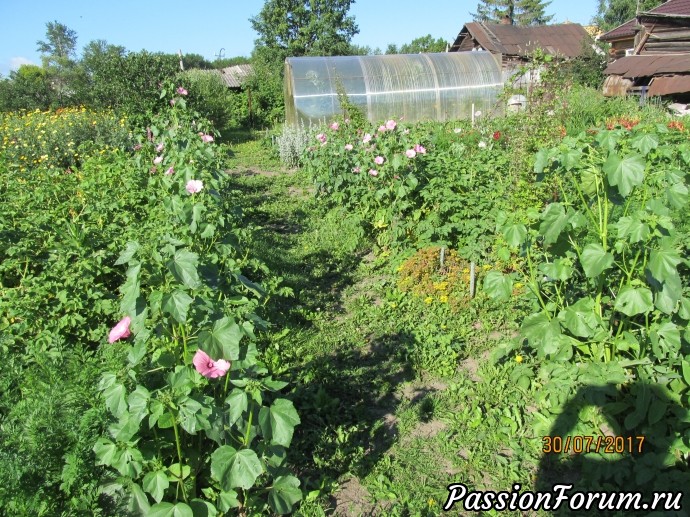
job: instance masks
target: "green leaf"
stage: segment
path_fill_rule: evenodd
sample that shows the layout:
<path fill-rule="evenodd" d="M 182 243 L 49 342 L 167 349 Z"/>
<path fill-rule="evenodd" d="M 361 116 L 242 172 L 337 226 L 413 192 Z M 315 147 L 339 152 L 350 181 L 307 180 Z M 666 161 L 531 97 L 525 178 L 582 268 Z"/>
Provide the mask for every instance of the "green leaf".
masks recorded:
<path fill-rule="evenodd" d="M 248 396 L 245 392 L 238 388 L 234 388 L 225 401 L 225 402 L 229 407 L 227 415 L 228 419 L 228 424 L 232 425 L 239 420 L 242 415 L 248 408 Z"/>
<path fill-rule="evenodd" d="M 233 319 L 228 316 L 214 322 L 213 328 L 211 332 L 205 331 L 200 332 L 198 337 L 199 347 L 210 356 L 213 360 L 224 359 L 233 361 L 238 359 L 240 354 L 240 342 L 244 334 L 241 327 L 235 323 Z"/>
<path fill-rule="evenodd" d="M 523 224 L 512 224 L 504 227 L 503 232 L 504 237 L 509 246 L 514 248 L 520 246 L 525 239 L 527 235 L 527 227 Z"/>
<path fill-rule="evenodd" d="M 554 280 L 564 281 L 570 278 L 573 272 L 570 259 L 559 258 L 549 263 L 544 263 L 540 264 L 539 269 L 542 273 Z"/>
<path fill-rule="evenodd" d="M 120 265 L 128 263 L 135 255 L 138 250 L 139 250 L 140 246 L 137 241 L 128 241 L 125 250 L 123 250 L 114 265 Z"/>
<path fill-rule="evenodd" d="M 269 504 L 274 512 L 281 515 L 290 513 L 294 505 L 302 499 L 302 493 L 299 487 L 301 482 L 294 476 L 289 475 L 279 477 L 275 480 L 269 494 L 268 498 Z"/>
<path fill-rule="evenodd" d="M 681 338 L 679 329 L 674 323 L 667 321 L 658 326 L 650 329 L 650 340 L 652 340 L 653 346 L 656 342 L 667 354 L 675 355 L 681 348 Z"/>
<path fill-rule="evenodd" d="M 638 216 L 625 216 L 620 218 L 615 225 L 618 231 L 618 237 L 621 239 L 626 239 L 631 243 L 644 242 L 650 236 L 650 228 L 648 224 L 642 222 Z"/>
<path fill-rule="evenodd" d="M 682 296 L 682 282 L 678 273 L 667 277 L 664 282 L 661 291 L 655 292 L 655 306 L 664 313 L 669 315 L 676 311 L 676 307 Z"/>
<path fill-rule="evenodd" d="M 167 266 L 177 280 L 186 286 L 193 289 L 198 287 L 200 282 L 197 270 L 198 258 L 197 254 L 184 249 L 179 249 L 168 263 Z"/>
<path fill-rule="evenodd" d="M 218 509 L 222 512 L 227 512 L 231 509 L 239 507 L 240 503 L 238 499 L 238 493 L 232 489 L 228 491 L 221 491 L 218 497 Z"/>
<path fill-rule="evenodd" d="M 184 480 L 188 478 L 191 473 L 191 467 L 188 465 L 184 465 L 180 468 L 180 463 L 175 463 L 167 467 L 170 473 L 168 476 L 169 481 L 173 481 Z"/>
<path fill-rule="evenodd" d="M 643 422 L 648 412 L 649 405 L 651 401 L 652 397 L 651 389 L 647 386 L 639 383 L 633 391 L 634 401 L 635 407 L 634 411 L 627 415 L 624 421 L 624 425 L 627 430 L 630 430 L 636 427 Z"/>
<path fill-rule="evenodd" d="M 189 397 L 185 397 L 178 403 L 179 411 L 179 420 L 181 427 L 191 435 L 195 435 L 198 430 L 206 430 L 211 428 L 208 418 L 212 411 L 211 407 L 207 404 L 203 404 L 194 398 Z"/>
<path fill-rule="evenodd" d="M 168 502 L 159 502 L 151 507 L 146 517 L 195 517 L 191 507 L 181 501 L 175 504 Z"/>
<path fill-rule="evenodd" d="M 669 248 L 664 248 L 662 249 L 653 249 L 650 254 L 648 265 L 649 270 L 654 278 L 659 282 L 663 282 L 671 276 L 678 276 L 677 266 L 683 261 L 680 255 L 675 249 Z"/>
<path fill-rule="evenodd" d="M 594 278 L 601 274 L 605 270 L 609 268 L 613 265 L 614 259 L 613 255 L 605 250 L 600 244 L 592 243 L 585 246 L 581 253 L 580 258 L 583 269 L 587 277 Z"/>
<path fill-rule="evenodd" d="M 198 498 L 196 499 L 192 499 L 189 503 L 195 517 L 215 517 L 218 513 L 218 511 L 214 505 L 207 501 Z"/>
<path fill-rule="evenodd" d="M 263 467 L 259 459 L 254 451 L 250 449 L 245 449 L 238 451 L 229 445 L 224 445 L 215 450 L 211 458 L 211 473 L 214 479 L 220 483 L 221 488 L 225 491 L 230 491 L 236 488 L 250 489 L 254 484 L 259 475 L 263 473 Z"/>
<path fill-rule="evenodd" d="M 539 228 L 540 234 L 544 236 L 544 244 L 550 244 L 555 243 L 560 235 L 567 225 L 569 220 L 564 207 L 561 203 L 550 203 L 541 216 L 542 222 Z"/>
<path fill-rule="evenodd" d="M 647 287 L 636 288 L 629 284 L 625 284 L 619 292 L 614 305 L 614 309 L 628 316 L 632 316 L 649 312 L 653 309 L 653 304 L 652 293 Z"/>
<path fill-rule="evenodd" d="M 594 310 L 594 299 L 587 297 L 579 300 L 559 313 L 559 319 L 567 330 L 574 335 L 579 337 L 588 338 L 592 337 L 599 326 L 599 322 Z"/>
<path fill-rule="evenodd" d="M 94 451 L 96 458 L 96 465 L 102 465 L 111 466 L 118 451 L 117 445 L 107 438 L 100 437 L 97 441 L 92 450 Z"/>
<path fill-rule="evenodd" d="M 281 445 L 285 447 L 289 447 L 293 434 L 295 426 L 300 423 L 299 417 L 294 407 L 292 402 L 286 399 L 276 399 L 270 407 L 262 407 L 259 413 L 259 422 L 263 434 L 266 439 L 270 439 L 271 444 Z"/>
<path fill-rule="evenodd" d="M 131 498 L 128 505 L 128 510 L 134 515 L 147 515 L 150 510 L 150 505 L 147 496 L 137 483 L 133 483 L 130 485 L 131 493 Z"/>
<path fill-rule="evenodd" d="M 558 351 L 558 340 L 561 335 L 560 325 L 557 319 L 549 319 L 545 312 L 540 312 L 528 316 L 523 320 L 520 331 L 523 336 L 527 338 L 531 346 L 543 356 L 553 354 Z"/>
<path fill-rule="evenodd" d="M 610 184 L 618 187 L 618 190 L 623 197 L 627 197 L 635 186 L 641 186 L 644 180 L 645 161 L 642 156 L 635 154 L 630 154 L 621 159 L 615 152 L 611 152 L 604 164 L 603 169 L 606 174 Z"/>
<path fill-rule="evenodd" d="M 645 156 L 652 150 L 657 148 L 659 144 L 658 136 L 653 133 L 640 133 L 631 140 L 631 145 L 638 150 Z"/>
<path fill-rule="evenodd" d="M 686 184 L 680 183 L 675 183 L 669 187 L 666 191 L 666 197 L 670 205 L 678 209 L 682 209 L 687 204 L 688 200 L 688 188 Z"/>
<path fill-rule="evenodd" d="M 117 383 L 110 386 L 103 391 L 103 395 L 105 400 L 106 406 L 116 418 L 120 418 L 123 414 L 127 412 L 126 389 L 124 385 L 120 383 Z"/>
<path fill-rule="evenodd" d="M 498 300 L 509 300 L 512 293 L 513 283 L 511 278 L 498 271 L 489 271 L 485 277 L 483 285 L 483 289 L 486 294 L 493 299 Z"/>
<path fill-rule="evenodd" d="M 690 361 L 686 360 L 682 360 L 681 363 L 681 369 L 683 378 L 685 382 L 689 387 L 690 385 Z"/>
<path fill-rule="evenodd" d="M 162 470 L 157 470 L 146 474 L 143 479 L 143 489 L 150 494 L 157 503 L 161 501 L 165 492 L 169 486 L 169 481 L 166 473 Z"/>
<path fill-rule="evenodd" d="M 164 294 L 161 307 L 163 311 L 169 314 L 178 322 L 182 324 L 186 322 L 189 307 L 193 301 L 193 298 L 189 296 L 186 292 L 178 289 L 169 294 Z"/>

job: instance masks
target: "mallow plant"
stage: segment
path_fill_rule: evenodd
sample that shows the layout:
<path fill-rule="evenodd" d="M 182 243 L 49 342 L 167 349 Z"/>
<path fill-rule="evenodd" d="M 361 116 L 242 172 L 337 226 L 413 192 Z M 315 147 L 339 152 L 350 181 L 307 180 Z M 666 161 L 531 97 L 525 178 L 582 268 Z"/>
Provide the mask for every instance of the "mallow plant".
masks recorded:
<path fill-rule="evenodd" d="M 243 233 L 232 214 L 224 177 L 215 153 L 213 132 L 206 122 L 186 110 L 184 87 L 166 87 L 160 98 L 169 100 L 170 108 L 154 120 L 135 150 L 142 174 L 148 175 L 148 233 L 128 242 L 115 263 L 126 269 L 126 280 L 120 287 L 120 313 L 103 346 L 125 347 L 126 362 L 120 370 L 103 373 L 99 387 L 113 421 L 93 448 L 99 465 L 109 466 L 113 475 L 102 491 L 131 512 L 157 516 L 215 515 L 230 512 L 241 515 L 266 512 L 289 513 L 302 496 L 299 480 L 285 466 L 286 454 L 299 418 L 291 401 L 280 395 L 287 383 L 272 379 L 259 359 L 254 333 L 268 325 L 256 312 L 264 290 L 242 274 L 241 267 L 245 260 L 237 247 Z"/>

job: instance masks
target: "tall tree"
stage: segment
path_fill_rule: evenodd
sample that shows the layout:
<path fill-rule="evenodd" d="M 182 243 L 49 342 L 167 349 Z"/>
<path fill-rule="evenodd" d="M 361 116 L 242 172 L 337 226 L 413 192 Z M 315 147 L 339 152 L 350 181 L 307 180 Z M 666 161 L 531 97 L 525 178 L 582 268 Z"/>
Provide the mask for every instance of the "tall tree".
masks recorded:
<path fill-rule="evenodd" d="M 77 36 L 75 31 L 58 22 L 54 21 L 46 23 L 46 40 L 37 40 L 37 51 L 41 53 L 43 65 L 52 86 L 56 93 L 58 104 L 63 105 L 68 103 L 73 96 L 74 91 L 69 84 L 76 82 L 79 72 L 76 61 L 76 48 Z"/>
<path fill-rule="evenodd" d="M 597 15 L 594 17 L 593 22 L 597 24 L 602 30 L 607 31 L 612 29 L 622 24 L 635 17 L 638 11 L 643 12 L 651 10 L 661 4 L 663 0 L 599 0 Z"/>
<path fill-rule="evenodd" d="M 389 53 L 412 54 L 423 53 L 444 52 L 446 49 L 447 43 L 443 38 L 434 39 L 431 34 L 427 34 L 427 35 L 416 38 L 409 43 L 403 44 L 398 48 L 394 45 L 389 46 L 391 50 L 395 50 L 395 52 L 386 52 Z"/>
<path fill-rule="evenodd" d="M 551 1 L 537 0 L 480 0 L 475 13 L 470 13 L 475 21 L 490 23 L 501 23 L 506 16 L 511 20 L 513 24 L 521 26 L 530 26 L 543 25 L 549 23 L 555 16 L 546 14 L 546 9 L 551 3 Z"/>

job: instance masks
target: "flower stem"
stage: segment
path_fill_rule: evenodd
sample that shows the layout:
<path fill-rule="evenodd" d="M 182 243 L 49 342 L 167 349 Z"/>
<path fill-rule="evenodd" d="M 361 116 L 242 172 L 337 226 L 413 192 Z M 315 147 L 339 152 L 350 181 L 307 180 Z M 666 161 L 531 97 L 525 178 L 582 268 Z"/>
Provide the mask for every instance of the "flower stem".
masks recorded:
<path fill-rule="evenodd" d="M 171 414 L 173 418 L 173 426 L 175 438 L 178 457 L 180 471 L 180 475 L 178 479 L 178 483 L 182 491 L 183 498 L 186 503 L 187 501 L 187 497 L 183 477 L 183 458 L 181 448 L 180 437 L 175 415 L 171 410 Z"/>

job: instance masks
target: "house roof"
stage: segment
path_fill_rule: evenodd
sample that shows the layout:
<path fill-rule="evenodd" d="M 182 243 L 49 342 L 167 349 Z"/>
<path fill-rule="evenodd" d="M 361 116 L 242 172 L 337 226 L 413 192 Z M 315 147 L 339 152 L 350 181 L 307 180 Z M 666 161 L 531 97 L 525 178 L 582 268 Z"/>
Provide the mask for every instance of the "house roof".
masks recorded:
<path fill-rule="evenodd" d="M 465 25 L 456 39 L 451 49 L 457 49 L 465 38 L 471 37 L 475 40 L 486 50 L 507 55 L 526 57 L 538 48 L 540 48 L 553 55 L 561 55 L 567 57 L 575 57 L 580 55 L 582 50 L 582 41 L 588 37 L 588 33 L 581 25 L 572 23 L 546 26 L 524 27 L 505 24 L 488 24 L 480 22 L 470 22 Z"/>
<path fill-rule="evenodd" d="M 246 77 L 252 73 L 252 66 L 249 64 L 242 64 L 220 69 L 221 76 L 227 86 L 231 88 L 240 88 L 246 79 Z"/>
<path fill-rule="evenodd" d="M 669 0 L 657 7 L 643 14 L 676 15 L 686 16 L 690 14 L 690 0 Z M 634 36 L 636 32 L 637 23 L 637 19 L 633 18 L 600 36 L 599 39 L 605 41 L 610 41 L 627 38 Z"/>
<path fill-rule="evenodd" d="M 690 54 L 678 54 L 650 55 L 648 54 L 623 57 L 608 65 L 605 71 L 606 75 L 619 75 L 627 78 L 640 77 L 645 77 L 662 74 L 690 74 Z"/>

